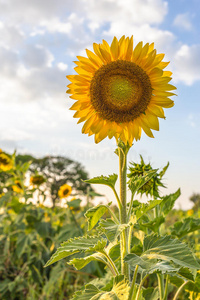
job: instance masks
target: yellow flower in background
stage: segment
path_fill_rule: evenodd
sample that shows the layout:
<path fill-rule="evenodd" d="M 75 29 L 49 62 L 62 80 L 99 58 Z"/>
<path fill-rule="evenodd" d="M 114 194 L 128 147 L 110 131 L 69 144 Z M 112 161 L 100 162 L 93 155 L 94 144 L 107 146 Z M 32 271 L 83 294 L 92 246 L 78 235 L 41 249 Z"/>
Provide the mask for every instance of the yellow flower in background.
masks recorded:
<path fill-rule="evenodd" d="M 187 211 L 187 215 L 190 216 L 192 216 L 194 214 L 194 210 L 192 209 L 191 209 Z"/>
<path fill-rule="evenodd" d="M 31 176 L 30 180 L 30 184 L 33 185 L 38 185 L 38 186 L 45 182 L 45 178 L 41 175 L 33 175 L 35 176 Z"/>
<path fill-rule="evenodd" d="M 59 198 L 62 198 L 60 199 L 68 197 L 71 193 L 72 189 L 71 186 L 67 185 L 69 184 L 66 184 L 62 185 L 58 191 L 58 194 Z"/>
<path fill-rule="evenodd" d="M 12 188 L 14 192 L 19 193 L 23 193 L 23 189 L 20 181 L 18 180 L 16 180 L 15 183 L 15 185 L 12 185 Z"/>
<path fill-rule="evenodd" d="M 120 139 L 125 143 L 127 142 L 131 145 L 134 139 L 136 140 L 140 139 L 142 130 L 150 137 L 154 137 L 151 130 L 159 130 L 159 125 L 158 118 L 165 118 L 163 108 L 173 107 L 174 103 L 169 97 L 175 95 L 171 91 L 177 88 L 170 84 L 172 72 L 163 70 L 168 64 L 168 62 L 163 62 L 164 54 L 158 54 L 154 48 L 154 44 L 148 44 L 139 43 L 133 49 L 133 38 L 122 36 L 119 42 L 115 36 L 110 47 L 106 41 L 101 44 L 93 44 L 94 53 L 86 49 L 87 57 L 77 56 L 78 60 L 75 70 L 79 75 L 70 75 L 66 77 L 73 83 L 68 85 L 67 93 L 73 94 L 69 97 L 77 101 L 70 107 L 77 112 L 73 116 L 79 119 L 78 123 L 85 122 L 81 131 L 89 136 L 95 134 L 95 142 L 98 143 L 106 137 Z"/>
<path fill-rule="evenodd" d="M 13 162 L 10 156 L 9 156 L 0 149 L 0 169 L 3 171 L 8 171 L 13 168 Z"/>

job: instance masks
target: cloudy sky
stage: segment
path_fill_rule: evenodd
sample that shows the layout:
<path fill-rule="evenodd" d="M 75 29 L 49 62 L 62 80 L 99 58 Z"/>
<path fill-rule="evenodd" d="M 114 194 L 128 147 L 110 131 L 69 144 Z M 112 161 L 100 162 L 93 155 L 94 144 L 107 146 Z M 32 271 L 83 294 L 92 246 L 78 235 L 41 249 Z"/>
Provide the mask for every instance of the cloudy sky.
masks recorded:
<path fill-rule="evenodd" d="M 135 44 L 140 41 L 149 42 L 155 42 L 155 46 L 158 51 L 166 53 L 166 59 L 171 61 L 168 69 L 173 71 L 173 82 L 177 87 L 177 95 L 174 108 L 166 110 L 166 120 L 160 120 L 160 131 L 155 133 L 155 139 L 151 139 L 143 135 L 140 141 L 134 144 L 129 155 L 130 160 L 139 161 L 139 154 L 142 154 L 146 162 L 152 162 L 153 167 L 163 167 L 169 160 L 170 164 L 165 181 L 168 189 L 165 193 L 174 192 L 181 186 L 182 194 L 178 203 L 184 208 L 191 207 L 188 199 L 193 192 L 200 193 L 200 54 L 200 9 L 199 0 L 98 0 L 0 0 L 0 109 L 1 113 L 0 124 L 0 148 L 11 153 L 16 149 L 20 153 L 31 153 L 37 156 L 50 154 L 67 156 L 83 163 L 89 172 L 91 177 L 103 174 L 106 175 L 118 171 L 118 161 L 113 152 L 115 148 L 115 140 L 105 140 L 96 146 L 93 138 L 81 134 L 81 124 L 77 125 L 72 113 L 69 109 L 73 102 L 66 96 L 67 74 L 74 74 L 74 61 L 77 55 L 85 55 L 85 48 L 92 49 L 92 42 L 100 43 L 104 38 L 110 43 L 114 35 L 119 38 L 123 35 L 134 36 Z M 103 191 L 108 197 L 112 197 L 107 189 Z"/>

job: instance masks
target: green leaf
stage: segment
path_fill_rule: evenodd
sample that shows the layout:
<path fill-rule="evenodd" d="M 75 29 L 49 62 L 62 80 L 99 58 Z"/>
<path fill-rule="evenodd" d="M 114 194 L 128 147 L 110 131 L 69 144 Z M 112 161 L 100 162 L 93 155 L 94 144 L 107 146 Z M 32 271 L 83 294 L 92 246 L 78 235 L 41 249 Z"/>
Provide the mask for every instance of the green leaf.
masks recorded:
<path fill-rule="evenodd" d="M 75 199 L 67 202 L 68 207 L 73 208 L 71 209 L 76 209 L 80 208 L 80 203 L 83 201 L 80 199 Z"/>
<path fill-rule="evenodd" d="M 144 256 L 137 256 L 136 254 L 132 253 L 133 254 L 129 254 L 125 257 L 125 261 L 130 265 L 131 269 L 133 269 L 134 270 L 136 265 L 139 265 L 142 270 L 149 274 L 156 272 L 167 273 L 171 273 L 175 272 L 179 270 L 180 269 L 176 267 L 169 262 L 165 261 L 159 261 L 156 259 L 148 259 L 148 257 Z"/>
<path fill-rule="evenodd" d="M 86 217 L 88 222 L 88 230 L 90 230 L 97 224 L 99 220 L 105 213 L 109 208 L 109 206 L 107 205 L 103 205 L 101 204 L 88 210 L 85 214 Z"/>
<path fill-rule="evenodd" d="M 104 255 L 100 253 L 94 253 L 94 254 L 81 258 L 75 258 L 71 260 L 69 260 L 71 261 L 67 264 L 72 265 L 77 269 L 79 270 L 86 266 L 86 265 L 92 261 L 99 261 L 105 264 L 107 264 L 107 261 Z"/>
<path fill-rule="evenodd" d="M 178 189 L 175 193 L 168 195 L 164 197 L 163 198 L 163 199 L 160 205 L 161 210 L 165 216 L 166 215 L 173 209 L 173 207 L 176 200 L 177 200 L 181 193 L 180 189 Z"/>
<path fill-rule="evenodd" d="M 163 273 L 168 273 L 177 271 L 177 268 L 184 267 L 194 269 L 199 269 L 200 267 L 197 261 L 194 257 L 191 251 L 186 244 L 182 243 L 178 239 L 173 239 L 169 236 L 162 237 L 157 235 L 152 235 L 144 237 L 143 251 L 142 255 L 138 256 L 134 254 L 129 254 L 125 257 L 125 261 L 129 264 L 131 268 L 134 268 L 137 264 L 144 270 L 148 273 L 151 273 L 157 270 Z"/>
<path fill-rule="evenodd" d="M 158 288 L 150 287 L 146 289 L 143 289 L 143 296 L 145 299 L 146 300 L 158 300 L 159 298 L 159 293 Z"/>
<path fill-rule="evenodd" d="M 98 251 L 96 252 L 103 250 L 106 245 L 107 241 L 107 240 L 99 236 L 83 236 L 85 237 L 80 237 L 72 239 L 70 239 L 67 241 L 61 244 L 61 245 L 46 264 L 45 267 L 49 266 L 53 263 L 58 261 L 63 258 L 67 257 L 75 253 L 82 252 L 93 252 Z"/>
<path fill-rule="evenodd" d="M 177 239 L 172 239 L 171 236 L 159 236 L 155 234 L 156 235 L 152 235 L 145 237 L 144 242 L 144 251 L 148 258 L 154 257 L 157 259 L 159 259 L 167 261 L 172 261 L 179 266 L 194 269 L 199 269 L 200 267 L 192 252 L 188 246 Z"/>
<path fill-rule="evenodd" d="M 26 252 L 28 248 L 28 246 L 30 239 L 28 235 L 23 235 L 19 238 L 18 238 L 16 246 L 16 253 L 19 259 L 22 255 L 22 254 Z"/>
<path fill-rule="evenodd" d="M 194 219 L 190 217 L 188 218 L 187 218 L 182 221 L 176 222 L 173 227 L 170 228 L 172 236 L 173 235 L 175 235 L 180 238 L 188 234 L 189 233 L 200 229 L 200 219 Z"/>
<path fill-rule="evenodd" d="M 167 164 L 162 170 L 159 174 L 161 178 L 163 177 L 167 170 L 169 166 L 169 161 Z"/>
<path fill-rule="evenodd" d="M 110 188 L 114 188 L 116 182 L 118 178 L 118 175 L 116 174 L 111 174 L 113 175 L 106 176 L 100 175 L 102 176 L 95 177 L 91 179 L 87 180 L 84 180 L 84 182 L 92 184 L 102 184 L 112 187 Z"/>
<path fill-rule="evenodd" d="M 114 242 L 118 237 L 126 228 L 130 226 L 129 224 L 122 224 L 118 225 L 111 219 L 107 219 L 105 220 L 101 220 L 98 228 L 105 233 L 106 236 L 110 242 Z"/>
<path fill-rule="evenodd" d="M 84 291 L 75 293 L 73 300 L 99 300 L 103 299 L 110 300 L 128 300 L 129 294 L 129 286 L 128 282 L 124 277 L 123 275 L 119 275 L 114 278 L 113 286 L 111 290 L 109 291 L 103 291 L 102 289 L 98 289 L 98 288 L 91 284 L 86 285 Z"/>
<path fill-rule="evenodd" d="M 145 216 L 145 220 L 143 220 L 139 221 L 139 224 L 136 224 L 135 227 L 136 229 L 141 230 L 146 232 L 147 227 L 148 228 L 154 232 L 158 232 L 158 230 L 161 224 L 165 222 L 165 218 L 162 216 L 155 218 L 152 220 L 150 222 L 147 216 Z"/>
<path fill-rule="evenodd" d="M 151 200 L 147 203 L 141 203 L 140 206 L 135 209 L 135 212 L 137 220 L 141 218 L 143 215 L 147 215 L 145 214 L 163 201 L 161 200 Z"/>
<path fill-rule="evenodd" d="M 135 177 L 130 179 L 128 183 L 129 188 L 131 191 L 133 195 L 146 183 L 157 173 L 158 169 L 156 169 L 154 170 L 148 171 L 144 174 L 146 175 Z"/>

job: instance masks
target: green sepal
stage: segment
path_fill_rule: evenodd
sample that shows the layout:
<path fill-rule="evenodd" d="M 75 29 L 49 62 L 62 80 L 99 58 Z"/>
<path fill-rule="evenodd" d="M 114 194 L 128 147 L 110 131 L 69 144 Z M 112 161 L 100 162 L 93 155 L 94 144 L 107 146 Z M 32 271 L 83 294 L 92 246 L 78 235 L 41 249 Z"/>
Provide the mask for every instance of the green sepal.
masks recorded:
<path fill-rule="evenodd" d="M 86 219 L 87 217 L 88 225 L 88 230 L 91 230 L 98 222 L 100 218 L 104 215 L 107 210 L 109 210 L 109 206 L 111 203 L 111 202 L 107 205 L 103 205 L 101 204 L 95 207 L 90 208 L 85 214 Z"/>
<path fill-rule="evenodd" d="M 103 175 L 96 177 L 93 178 L 88 180 L 84 180 L 84 182 L 92 184 L 103 184 L 108 186 L 112 188 L 112 190 L 115 186 L 115 184 L 118 178 L 118 175 L 116 174 L 111 174 L 113 175 L 103 176 Z"/>
<path fill-rule="evenodd" d="M 128 186 L 131 191 L 133 195 L 145 184 L 154 176 L 155 176 L 158 170 L 159 169 L 154 169 L 156 170 L 151 170 L 146 172 L 145 175 L 141 176 L 138 176 L 130 179 L 128 183 Z"/>
<path fill-rule="evenodd" d="M 93 252 L 98 251 L 96 252 L 103 250 L 107 243 L 107 240 L 103 238 L 100 236 L 82 236 L 84 237 L 73 238 L 75 239 L 70 239 L 62 244 L 52 256 L 49 261 L 45 264 L 45 268 L 46 267 L 58 261 L 63 258 L 65 258 L 75 253 L 82 252 Z"/>

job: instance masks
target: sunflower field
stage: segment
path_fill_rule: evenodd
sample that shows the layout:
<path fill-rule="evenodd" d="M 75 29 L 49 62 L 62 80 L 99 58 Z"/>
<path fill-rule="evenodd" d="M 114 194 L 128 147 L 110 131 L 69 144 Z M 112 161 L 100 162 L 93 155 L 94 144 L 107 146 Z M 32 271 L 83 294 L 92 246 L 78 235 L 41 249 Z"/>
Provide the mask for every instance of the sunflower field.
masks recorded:
<path fill-rule="evenodd" d="M 101 295 L 106 299 L 116 293 L 118 298 L 110 299 L 128 299 L 129 287 L 126 279 L 121 275 L 113 276 L 113 269 L 120 270 L 120 249 L 119 236 L 126 226 L 116 226 L 117 207 L 104 201 L 95 208 L 92 203 L 95 196 L 101 196 L 92 189 L 90 183 L 103 183 L 114 189 L 116 174 L 106 177 L 101 177 L 88 180 L 88 174 L 80 164 L 63 157 L 47 157 L 39 159 L 25 155 L 10 155 L 1 150 L 0 157 L 0 190 L 0 299 L 102 299 L 94 297 Z M 146 164 L 141 156 L 141 163 L 131 163 L 128 168 L 129 188 L 134 189 L 138 200 L 134 199 L 133 204 L 136 219 L 131 221 L 131 246 L 129 254 L 125 257 L 125 261 L 130 265 L 130 277 L 134 276 L 136 268 L 138 273 L 135 279 L 134 299 L 137 299 L 137 291 L 141 289 L 140 299 L 158 299 L 163 280 L 164 286 L 164 293 L 168 293 L 165 299 L 200 299 L 200 274 L 198 270 L 200 254 L 200 215 L 198 194 L 190 198 L 194 204 L 193 209 L 186 211 L 172 209 L 180 194 L 180 189 L 173 194 L 161 197 L 159 188 L 163 186 L 162 179 L 169 165 L 160 170 L 153 170 L 150 163 Z M 152 199 L 146 204 L 139 202 L 140 195 L 147 194 Z M 80 180 L 79 174 L 85 178 L 84 182 Z M 66 171 L 59 172 L 59 168 Z M 137 179 L 133 185 L 133 178 Z M 76 166 L 77 173 L 73 172 Z M 103 251 L 103 246 L 107 251 Z"/>

